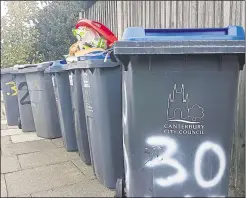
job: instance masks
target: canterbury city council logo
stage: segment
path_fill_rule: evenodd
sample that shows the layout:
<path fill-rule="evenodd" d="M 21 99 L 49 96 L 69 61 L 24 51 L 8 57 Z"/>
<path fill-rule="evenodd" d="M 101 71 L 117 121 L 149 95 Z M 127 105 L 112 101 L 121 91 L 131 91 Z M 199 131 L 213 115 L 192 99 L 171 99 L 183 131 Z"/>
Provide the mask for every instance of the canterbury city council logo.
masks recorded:
<path fill-rule="evenodd" d="M 185 88 L 183 84 L 181 86 L 180 90 L 178 90 L 176 83 L 173 90 L 171 94 L 169 94 L 168 101 L 167 115 L 168 121 L 177 122 L 181 122 L 191 124 L 196 124 L 200 123 L 200 122 L 204 116 L 204 109 L 200 106 L 197 104 L 189 104 L 189 95 L 185 93 Z"/>

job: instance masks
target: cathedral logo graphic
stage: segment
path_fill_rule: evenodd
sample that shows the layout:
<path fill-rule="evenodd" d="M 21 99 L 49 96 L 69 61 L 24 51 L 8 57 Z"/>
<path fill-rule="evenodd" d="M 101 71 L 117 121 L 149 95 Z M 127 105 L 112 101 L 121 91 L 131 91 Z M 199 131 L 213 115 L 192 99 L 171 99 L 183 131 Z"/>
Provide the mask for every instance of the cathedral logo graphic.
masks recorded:
<path fill-rule="evenodd" d="M 189 99 L 189 94 L 185 92 L 185 88 L 183 83 L 179 89 L 175 83 L 172 93 L 169 94 L 168 100 L 167 117 L 168 121 L 173 122 L 180 122 L 190 124 L 199 124 L 202 120 L 204 116 L 204 109 L 200 106 L 197 104 L 190 104 Z"/>

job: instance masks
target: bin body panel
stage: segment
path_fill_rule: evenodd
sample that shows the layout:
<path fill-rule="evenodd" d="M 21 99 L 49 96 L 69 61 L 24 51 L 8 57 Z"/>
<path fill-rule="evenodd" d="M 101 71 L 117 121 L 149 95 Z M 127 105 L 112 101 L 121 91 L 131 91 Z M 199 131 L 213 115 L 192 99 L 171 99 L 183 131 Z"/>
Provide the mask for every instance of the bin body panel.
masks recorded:
<path fill-rule="evenodd" d="M 19 111 L 17 95 L 17 89 L 15 81 L 15 75 L 9 74 L 5 73 L 7 74 L 1 74 L 1 85 L 2 89 L 3 97 L 6 113 L 6 117 L 8 126 L 17 126 L 18 124 Z"/>
<path fill-rule="evenodd" d="M 21 123 L 23 132 L 30 132 L 35 131 L 35 126 L 34 121 L 31 104 L 30 96 L 27 83 L 25 74 L 17 74 L 16 77 L 16 84 L 18 91 L 18 98 L 20 117 Z"/>
<path fill-rule="evenodd" d="M 160 196 L 173 197 L 196 196 L 228 196 L 228 187 L 231 141 L 234 129 L 235 107 L 239 69 L 237 56 L 229 55 L 162 55 L 160 56 L 131 56 L 130 61 L 123 71 L 123 133 L 126 191 L 128 197 L 141 197 L 146 196 L 155 197 Z"/>
<path fill-rule="evenodd" d="M 121 70 L 120 66 L 109 68 L 105 68 L 83 69 L 81 77 L 85 107 L 87 122 L 88 132 L 90 135 L 93 163 L 95 173 L 100 182 L 109 188 L 114 189 L 117 178 L 121 178 L 124 174 L 123 165 L 122 125 L 121 120 L 122 119 L 121 102 L 122 101 L 121 96 Z"/>
<path fill-rule="evenodd" d="M 61 137 L 61 133 L 58 115 L 54 92 L 52 83 L 52 79 L 50 75 L 46 74 L 42 71 L 38 72 L 26 73 L 26 77 L 30 95 L 33 114 L 37 135 L 40 137 L 47 138 L 49 139 Z"/>
<path fill-rule="evenodd" d="M 61 130 L 63 139 L 64 145 L 67 151 L 75 151 L 77 150 L 77 146 L 76 137 L 74 126 L 73 115 L 72 104 L 70 94 L 70 88 L 68 76 L 68 72 L 59 72 L 61 73 L 56 73 L 52 76 L 53 80 L 54 91 L 57 101 L 56 100 L 57 104 L 58 111 Z"/>
<path fill-rule="evenodd" d="M 85 114 L 87 131 L 88 136 L 90 153 L 91 161 L 92 166 L 94 175 L 96 175 L 95 165 L 94 158 L 95 158 L 94 155 L 92 144 L 93 140 L 92 139 L 92 134 L 89 132 L 91 131 L 96 127 L 94 122 L 93 115 L 93 108 L 92 99 L 92 95 L 90 87 L 90 79 L 89 81 L 90 75 L 87 75 L 87 72 L 80 70 L 81 77 L 80 75 L 81 83 L 82 92 L 83 96 L 84 106 L 83 106 Z M 99 158 L 101 158 L 100 155 Z"/>
<path fill-rule="evenodd" d="M 87 165 L 91 165 L 91 159 L 89 146 L 89 142 L 87 130 L 86 125 L 86 121 L 84 109 L 83 97 L 81 84 L 80 79 L 80 71 L 78 70 L 69 70 L 69 76 L 70 88 L 72 103 L 74 119 L 75 128 L 77 143 L 79 153 L 81 158 Z"/>

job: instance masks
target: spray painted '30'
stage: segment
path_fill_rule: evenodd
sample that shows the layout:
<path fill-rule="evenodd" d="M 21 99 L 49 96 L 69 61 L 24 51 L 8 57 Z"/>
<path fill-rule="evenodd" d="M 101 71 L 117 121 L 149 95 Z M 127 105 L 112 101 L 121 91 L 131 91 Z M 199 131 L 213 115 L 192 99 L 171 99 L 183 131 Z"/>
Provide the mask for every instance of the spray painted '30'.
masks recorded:
<path fill-rule="evenodd" d="M 224 173 L 226 166 L 226 158 L 224 152 L 220 146 L 210 141 L 206 141 L 201 144 L 198 148 L 195 155 L 194 166 L 194 175 L 197 182 L 202 188 L 208 188 L 216 186 L 220 181 Z M 177 160 L 172 157 L 177 151 L 178 147 L 176 142 L 172 138 L 168 137 L 159 136 L 155 136 L 147 139 L 147 144 L 151 146 L 162 146 L 166 147 L 165 152 L 161 154 L 157 157 L 146 163 L 146 167 L 164 166 L 168 166 L 173 167 L 177 172 L 173 175 L 169 176 L 165 178 L 159 177 L 161 178 L 156 178 L 156 183 L 163 187 L 167 187 L 176 184 L 183 183 L 187 178 L 187 171 Z M 201 167 L 205 153 L 210 150 L 213 151 L 218 157 L 220 164 L 219 169 L 215 177 L 210 180 L 205 180 L 203 176 L 201 171 Z"/>

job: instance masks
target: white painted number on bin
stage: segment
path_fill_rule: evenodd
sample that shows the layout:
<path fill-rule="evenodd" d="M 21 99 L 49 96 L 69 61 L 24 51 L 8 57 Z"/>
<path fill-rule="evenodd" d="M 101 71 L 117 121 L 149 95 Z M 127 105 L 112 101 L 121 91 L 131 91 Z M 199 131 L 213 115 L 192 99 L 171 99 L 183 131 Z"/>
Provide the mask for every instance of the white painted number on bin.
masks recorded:
<path fill-rule="evenodd" d="M 195 170 L 195 177 L 197 182 L 201 187 L 206 188 L 214 187 L 215 186 L 220 182 L 225 170 L 226 166 L 226 160 L 224 152 L 220 146 L 211 142 L 207 141 L 208 142 L 203 142 L 199 147 L 196 153 L 195 158 L 194 166 Z M 204 154 L 209 151 L 210 151 L 214 152 L 217 156 L 220 164 L 219 169 L 215 177 L 209 181 L 205 180 L 202 174 L 201 170 Z"/>
<path fill-rule="evenodd" d="M 71 74 L 73 73 L 69 74 L 69 77 L 70 85 L 74 86 L 73 85 L 73 74 Z"/>
<path fill-rule="evenodd" d="M 53 75 L 52 77 L 52 83 L 54 87 L 55 85 L 55 80 Z"/>
<path fill-rule="evenodd" d="M 178 147 L 177 143 L 171 138 L 167 137 L 158 136 L 154 137 L 151 137 L 147 139 L 147 144 L 156 147 L 164 146 L 165 148 L 165 152 L 164 152 L 157 157 L 146 163 L 147 168 L 148 167 L 165 166 L 169 166 L 174 168 L 176 173 L 172 175 L 165 178 L 160 177 L 156 179 L 156 183 L 161 186 L 164 187 L 171 186 L 175 184 L 182 183 L 187 179 L 187 172 L 185 169 L 173 156 L 177 151 Z"/>
<path fill-rule="evenodd" d="M 206 141 L 201 143 L 195 153 L 194 166 L 194 176 L 199 186 L 204 189 L 213 188 L 221 181 L 225 171 L 226 167 L 226 158 L 225 153 L 221 147 L 221 146 L 210 141 Z M 155 151 L 159 149 L 164 149 L 164 152 L 160 151 L 153 157 L 145 163 L 145 167 L 153 168 L 157 166 L 168 166 L 176 169 L 175 173 L 166 177 L 159 176 L 154 179 L 157 184 L 163 187 L 167 187 L 183 183 L 189 179 L 187 170 L 178 160 L 173 157 L 178 154 L 178 143 L 173 139 L 169 137 L 163 136 L 154 136 L 147 138 L 146 143 L 154 149 Z M 209 180 L 205 180 L 204 176 L 202 173 L 202 167 L 206 164 L 203 159 L 206 153 L 213 152 L 218 158 L 219 163 L 219 167 L 217 172 L 213 178 Z M 187 194 L 186 197 L 192 196 Z"/>

